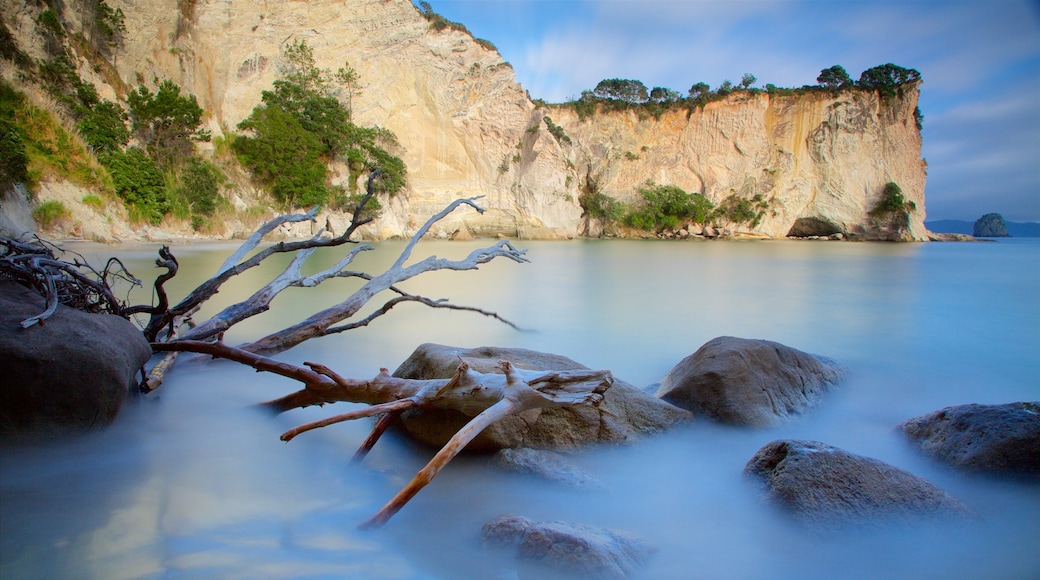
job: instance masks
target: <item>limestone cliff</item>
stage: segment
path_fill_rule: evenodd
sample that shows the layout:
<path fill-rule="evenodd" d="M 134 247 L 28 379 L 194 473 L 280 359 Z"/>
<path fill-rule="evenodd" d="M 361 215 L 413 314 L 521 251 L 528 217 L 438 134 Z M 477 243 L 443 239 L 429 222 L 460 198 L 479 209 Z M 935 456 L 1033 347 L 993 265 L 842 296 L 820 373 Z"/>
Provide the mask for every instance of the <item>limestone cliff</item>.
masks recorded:
<path fill-rule="evenodd" d="M 914 122 L 917 89 L 883 102 L 870 92 L 776 96 L 739 93 L 689 114 L 684 110 L 668 111 L 657 119 L 630 112 L 599 113 L 583 121 L 567 106 L 535 107 L 499 53 L 484 47 L 463 31 L 434 31 L 408 0 L 322 0 L 300 1 L 230 0 L 107 0 L 123 11 L 128 32 L 112 63 L 119 79 L 130 87 L 154 78 L 170 78 L 195 95 L 208 113 L 207 123 L 214 136 L 233 129 L 248 115 L 277 76 L 280 50 L 291 40 L 304 40 L 313 48 L 317 66 L 334 70 L 348 61 L 359 74 L 363 90 L 351 103 L 358 123 L 385 126 L 397 134 L 409 172 L 407 191 L 383 203 L 384 214 L 367 232 L 372 237 L 410 235 L 429 217 L 456 197 L 482 195 L 486 213 L 457 215 L 442 223 L 443 234 L 464 227 L 474 234 L 532 237 L 572 237 L 586 232 L 578 197 L 589 187 L 616 198 L 631 199 L 647 180 L 700 192 L 716 203 L 730 196 L 762 196 L 769 204 L 760 224 L 748 233 L 770 236 L 841 233 L 863 239 L 926 239 L 924 202 L 925 164 L 920 156 L 921 138 Z M 881 223 L 868 216 L 888 181 L 899 183 L 907 199 L 917 204 L 908 224 Z M 29 53 L 39 52 L 31 21 L 39 9 L 16 0 L 0 0 L 5 22 Z M 80 76 L 97 84 L 103 97 L 116 98 L 123 90 L 107 71 L 80 60 Z M 542 118 L 549 114 L 571 140 L 561 143 L 549 133 Z M 68 1 L 62 14 L 68 27 L 78 27 L 76 1 Z"/>

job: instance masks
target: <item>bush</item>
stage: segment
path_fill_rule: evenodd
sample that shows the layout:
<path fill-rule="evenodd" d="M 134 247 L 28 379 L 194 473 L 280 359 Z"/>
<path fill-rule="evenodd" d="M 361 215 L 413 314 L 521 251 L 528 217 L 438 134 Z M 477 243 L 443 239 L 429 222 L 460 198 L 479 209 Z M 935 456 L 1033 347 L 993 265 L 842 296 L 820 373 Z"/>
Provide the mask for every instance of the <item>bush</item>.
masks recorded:
<path fill-rule="evenodd" d="M 44 228 L 49 227 L 52 223 L 61 218 L 68 216 L 69 212 L 60 201 L 50 200 L 42 203 L 32 211 L 32 215 L 37 224 Z"/>
<path fill-rule="evenodd" d="M 0 114 L 0 186 L 5 188 L 9 185 L 16 182 L 25 183 L 29 181 L 28 165 L 29 161 L 25 148 L 25 141 L 20 130 L 7 115 Z"/>
<path fill-rule="evenodd" d="M 609 223 L 614 223 L 622 220 L 629 210 L 627 204 L 598 192 L 586 192 L 579 199 L 579 203 L 584 209 L 587 215 L 592 218 L 604 220 Z"/>
<path fill-rule="evenodd" d="M 194 140 L 209 140 L 208 132 L 199 128 L 202 120 L 203 110 L 198 104 L 195 95 L 181 95 L 180 87 L 167 78 L 160 82 L 157 92 L 153 94 L 148 88 L 142 85 L 127 96 L 132 132 L 145 146 L 147 151 L 160 167 L 165 167 L 180 158 L 184 158 L 190 155 Z"/>
<path fill-rule="evenodd" d="M 121 198 L 131 211 L 131 217 L 157 225 L 170 209 L 171 205 L 167 192 L 165 175 L 145 152 L 138 148 L 133 147 L 124 152 L 118 151 L 105 156 L 104 163 L 111 173 L 116 193 Z"/>
<path fill-rule="evenodd" d="M 304 197 L 310 202 L 327 203 L 329 191 L 324 187 L 327 171 L 320 157 L 323 146 L 317 137 L 303 128 L 295 116 L 277 107 L 259 107 L 238 127 L 253 131 L 254 136 L 240 136 L 233 141 L 232 146 L 242 164 L 251 170 L 255 178 L 262 184 L 271 188 L 272 194 L 280 201 L 289 205 L 304 203 Z"/>
<path fill-rule="evenodd" d="M 87 110 L 77 125 L 78 130 L 83 139 L 99 154 L 116 151 L 123 148 L 129 140 L 130 132 L 126 125 L 127 115 L 118 104 L 104 100 L 91 109 Z"/>
<path fill-rule="evenodd" d="M 176 193 L 187 202 L 193 215 L 211 216 L 224 200 L 219 194 L 220 188 L 226 180 L 220 169 L 213 164 L 193 156 L 187 163 L 181 173 Z"/>
<path fill-rule="evenodd" d="M 688 193 L 673 185 L 658 185 L 648 182 L 646 186 L 638 190 L 643 199 L 643 203 L 625 217 L 625 221 L 630 226 L 649 231 L 658 231 L 664 229 L 674 229 L 684 222 L 705 223 L 710 219 L 714 205 L 707 198 L 698 193 Z"/>
<path fill-rule="evenodd" d="M 728 196 L 718 207 L 714 212 L 713 217 L 725 219 L 733 223 L 746 223 L 753 228 L 759 225 L 762 217 L 769 206 L 768 202 L 760 194 L 756 194 L 753 198 L 749 199 L 735 195 Z"/>
<path fill-rule="evenodd" d="M 902 193 L 900 186 L 893 182 L 889 182 L 883 187 L 882 196 L 878 203 L 869 213 L 870 216 L 877 218 L 882 218 L 892 214 L 901 213 L 908 213 L 916 210 L 916 204 L 911 201 L 906 201 Z"/>
<path fill-rule="evenodd" d="M 279 201 L 291 205 L 326 204 L 332 196 L 327 179 L 326 160 L 343 157 L 350 171 L 351 190 L 355 190 L 354 182 L 365 171 L 384 170 L 379 184 L 392 196 L 405 186 L 407 173 L 404 161 L 387 151 L 398 146 L 396 138 L 388 129 L 377 127 L 360 127 L 350 122 L 350 110 L 337 99 L 335 83 L 356 83 L 356 78 L 347 75 L 344 68 L 336 75 L 315 66 L 311 49 L 303 41 L 290 45 L 284 54 L 289 63 L 284 68 L 282 77 L 274 82 L 274 90 L 262 92 L 262 103 L 237 127 L 249 133 L 235 138 L 230 147 L 260 184 L 268 188 Z"/>

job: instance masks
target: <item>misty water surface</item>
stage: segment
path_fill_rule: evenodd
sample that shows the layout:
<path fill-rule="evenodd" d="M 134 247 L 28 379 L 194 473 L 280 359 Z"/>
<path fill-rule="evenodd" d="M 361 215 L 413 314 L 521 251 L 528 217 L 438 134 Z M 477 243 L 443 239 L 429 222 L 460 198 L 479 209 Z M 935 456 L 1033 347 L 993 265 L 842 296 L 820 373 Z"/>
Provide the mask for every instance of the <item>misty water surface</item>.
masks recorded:
<path fill-rule="evenodd" d="M 625 447 L 597 447 L 572 455 L 572 462 L 601 483 L 599 489 L 579 490 L 496 471 L 481 456 L 456 459 L 381 530 L 361 532 L 354 527 L 381 507 L 433 453 L 395 437 L 385 436 L 361 467 L 348 464 L 371 424 L 360 420 L 304 434 L 286 445 L 277 436 L 292 426 L 346 411 L 351 404 L 295 410 L 272 419 L 249 406 L 297 389 L 296 383 L 229 363 L 183 366 L 171 374 L 157 399 L 137 401 L 109 429 L 70 442 L 0 450 L 0 575 L 6 578 L 521 578 L 527 573 L 509 555 L 480 548 L 479 531 L 485 521 L 504 513 L 625 530 L 646 539 L 659 550 L 640 572 L 641 578 L 1036 578 L 1040 574 L 1040 491 L 1036 484 L 959 473 L 925 459 L 892 430 L 908 418 L 951 405 L 1040 400 L 1040 242 L 1014 239 L 990 243 L 889 244 L 804 242 L 661 243 L 625 241 L 519 242 L 533 263 L 493 262 L 476 271 L 425 274 L 404 289 L 494 311 L 526 329 L 524 333 L 477 314 L 402 305 L 369 327 L 308 343 L 278 356 L 287 362 L 322 361 L 345 376 L 371 377 L 383 366 L 395 369 L 419 343 L 514 346 L 558 353 L 643 388 L 657 382 L 673 365 L 712 338 L 723 335 L 768 339 L 840 360 L 850 368 L 848 380 L 811 413 L 780 429 L 752 430 L 716 426 L 707 420 Z M 760 446 L 779 438 L 813 439 L 876 458 L 924 476 L 974 508 L 983 522 L 970 528 L 922 525 L 816 535 L 764 504 L 756 488 L 741 477 L 743 466 Z M 271 312 L 228 333 L 229 344 L 258 337 L 340 299 L 354 286 L 347 280 L 292 290 L 277 299 Z M 176 298 L 216 270 L 231 245 L 174 246 L 183 272 L 168 285 Z M 115 252 L 150 285 L 156 247 L 80 247 L 94 263 Z M 242 298 L 277 272 L 274 264 L 221 291 L 208 311 Z M 462 257 L 480 243 L 424 242 L 415 256 Z M 386 241 L 356 265 L 374 273 L 393 260 L 403 243 Z M 333 263 L 340 252 L 319 252 L 312 268 Z"/>

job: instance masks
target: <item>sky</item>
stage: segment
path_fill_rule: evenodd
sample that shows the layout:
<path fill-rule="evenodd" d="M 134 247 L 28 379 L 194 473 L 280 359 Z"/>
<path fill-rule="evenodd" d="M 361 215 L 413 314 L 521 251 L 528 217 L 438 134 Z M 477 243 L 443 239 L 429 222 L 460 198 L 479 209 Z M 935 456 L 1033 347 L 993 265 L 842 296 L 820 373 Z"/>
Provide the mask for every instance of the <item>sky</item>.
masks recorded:
<path fill-rule="evenodd" d="M 820 70 L 841 64 L 855 80 L 865 70 L 888 62 L 920 71 L 923 81 L 919 106 L 924 116 L 922 156 L 927 160 L 926 208 L 928 220 L 953 219 L 973 221 L 985 213 L 1001 213 L 1007 221 L 1040 221 L 1040 0 L 429 0 L 434 11 L 465 26 L 476 37 L 491 41 L 515 71 L 517 79 L 532 97 L 557 103 L 576 98 L 605 78 L 639 79 L 648 87 L 669 87 L 684 95 L 695 82 L 707 82 L 714 90 L 726 79 L 738 85 L 745 72 L 756 76 L 758 86 L 798 87 L 816 83 Z"/>

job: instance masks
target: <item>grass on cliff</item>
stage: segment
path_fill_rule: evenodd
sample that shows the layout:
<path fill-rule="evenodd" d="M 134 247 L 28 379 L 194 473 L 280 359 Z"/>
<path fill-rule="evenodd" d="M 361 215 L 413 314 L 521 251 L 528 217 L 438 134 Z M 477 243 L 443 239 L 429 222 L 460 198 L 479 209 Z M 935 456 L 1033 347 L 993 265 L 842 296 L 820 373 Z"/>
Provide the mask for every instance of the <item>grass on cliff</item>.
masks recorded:
<path fill-rule="evenodd" d="M 43 180 L 49 179 L 69 181 L 84 188 L 106 193 L 114 193 L 111 176 L 90 151 L 76 133 L 66 128 L 54 114 L 34 104 L 22 93 L 5 81 L 0 80 L 0 114 L 18 135 L 26 163 L 27 185 L 31 191 Z M 18 151 L 5 152 L 5 156 Z"/>

